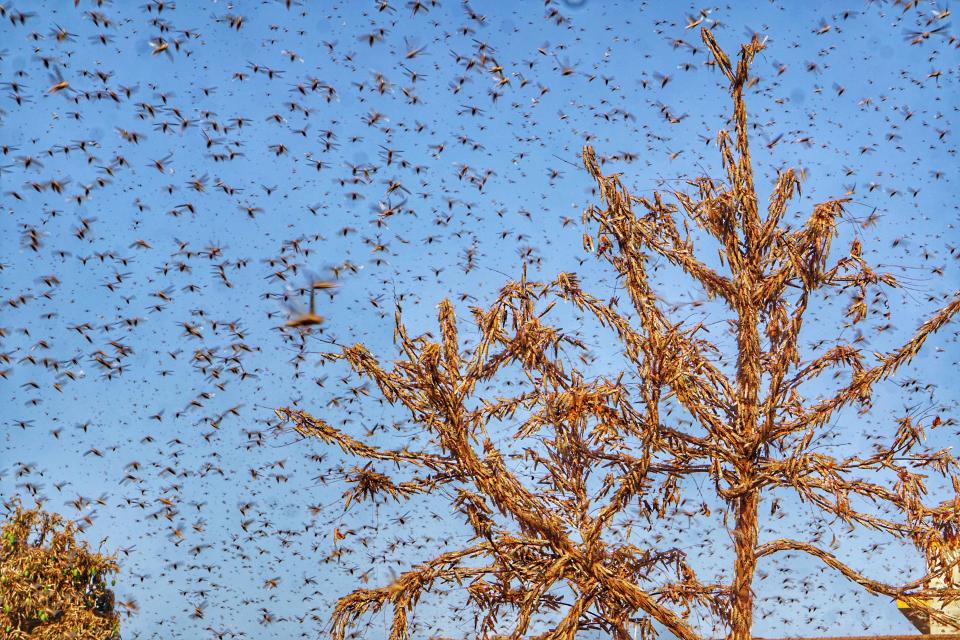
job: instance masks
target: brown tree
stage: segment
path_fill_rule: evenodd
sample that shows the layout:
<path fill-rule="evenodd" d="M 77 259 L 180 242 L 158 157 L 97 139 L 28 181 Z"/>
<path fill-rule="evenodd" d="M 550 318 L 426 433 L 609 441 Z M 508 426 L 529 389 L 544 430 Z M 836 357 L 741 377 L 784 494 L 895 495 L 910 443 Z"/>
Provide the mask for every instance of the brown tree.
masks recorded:
<path fill-rule="evenodd" d="M 415 472 L 401 481 L 368 465 L 353 468 L 347 502 L 383 495 L 400 500 L 445 489 L 457 495 L 451 506 L 464 515 L 475 536 L 473 545 L 422 562 L 385 587 L 357 590 L 337 601 L 332 621 L 333 638 L 341 640 L 362 615 L 392 606 L 392 640 L 409 638 L 408 616 L 423 592 L 440 583 L 467 583 L 480 637 L 524 638 L 536 612 L 552 611 L 554 628 L 535 637 L 572 640 L 580 629 L 600 628 L 622 640 L 638 615 L 647 633 L 655 620 L 684 640 L 699 638 L 689 615 L 694 608 L 713 614 L 736 640 L 750 639 L 755 608 L 753 587 L 759 560 L 787 552 L 809 554 L 869 592 L 904 601 L 945 622 L 948 617 L 925 604 L 932 598 L 954 596 L 958 591 L 929 586 L 958 562 L 942 551 L 960 523 L 960 487 L 956 462 L 947 451 L 929 451 L 922 443 L 923 426 L 911 417 L 901 419 L 872 452 L 837 458 L 816 447 L 829 423 L 850 408 L 868 411 L 876 387 L 915 356 L 927 338 L 960 311 L 957 298 L 922 323 L 909 340 L 888 353 L 865 354 L 856 343 L 838 343 L 821 353 L 801 353 L 800 333 L 811 301 L 853 295 L 842 323 L 856 324 L 868 317 L 872 292 L 898 285 L 893 276 L 870 269 L 856 240 L 839 258 L 830 252 L 847 199 L 819 203 L 796 229 L 784 223 L 789 201 L 801 188 L 796 171 L 780 172 L 764 214 L 753 181 L 744 93 L 752 84 L 748 66 L 765 43 L 756 38 L 743 46 L 734 65 L 707 29 L 700 33 L 732 95 L 734 135 L 720 131 L 717 141 L 726 177 L 691 180 L 691 193 L 674 192 L 675 205 L 656 192 L 650 199 L 629 194 L 617 175 L 604 175 L 591 147 L 584 148 L 583 164 L 596 182 L 604 207 L 589 207 L 583 218 L 594 230 L 584 238 L 586 248 L 611 265 L 629 295 L 629 310 L 584 292 L 574 274 L 560 273 L 552 282 L 510 281 L 489 308 L 473 308 L 477 340 L 469 349 L 460 342 L 453 304 L 444 300 L 439 307 L 439 342 L 429 334 L 409 336 L 398 308 L 394 338 L 401 354 L 389 370 L 359 343 L 327 357 L 346 361 L 358 375 L 375 383 L 386 402 L 402 408 L 433 437 L 425 450 L 377 448 L 297 408 L 282 408 L 276 412 L 301 435 L 336 445 L 351 455 Z M 773 490 L 788 491 L 830 519 L 913 542 L 936 559 L 929 574 L 906 584 L 887 584 L 867 577 L 819 543 L 790 539 L 758 540 L 760 496 Z M 730 582 L 702 582 L 682 550 L 657 547 L 653 537 L 636 546 L 623 522 L 628 508 L 656 527 L 688 507 L 681 484 L 691 476 L 703 477 L 730 518 Z M 683 270 L 729 318 L 736 344 L 732 350 L 707 339 L 704 325 L 678 322 L 655 292 L 649 265 L 652 258 Z M 591 318 L 615 335 L 629 365 L 619 375 L 588 377 L 572 363 L 587 347 L 571 333 L 547 322 L 559 302 Z M 940 506 L 924 505 L 926 473 L 938 474 L 958 495 Z M 529 385 L 514 396 L 495 395 L 497 373 L 522 371 Z M 843 371 L 838 388 L 814 401 L 803 396 L 827 372 Z M 719 246 L 719 265 L 711 266 L 694 243 L 699 237 Z M 527 463 L 523 476 L 506 462 L 520 458 Z M 572 602 L 560 600 L 559 586 L 576 595 Z M 509 421 L 521 425 L 504 437 Z"/>
<path fill-rule="evenodd" d="M 3 639 L 46 639 L 107 640 L 119 638 L 119 618 L 114 609 L 114 595 L 109 586 L 110 576 L 119 570 L 115 559 L 90 550 L 88 544 L 77 539 L 76 525 L 56 514 L 42 511 L 39 507 L 26 510 L 17 500 L 5 505 L 10 512 L 0 531 L 0 627 Z"/>

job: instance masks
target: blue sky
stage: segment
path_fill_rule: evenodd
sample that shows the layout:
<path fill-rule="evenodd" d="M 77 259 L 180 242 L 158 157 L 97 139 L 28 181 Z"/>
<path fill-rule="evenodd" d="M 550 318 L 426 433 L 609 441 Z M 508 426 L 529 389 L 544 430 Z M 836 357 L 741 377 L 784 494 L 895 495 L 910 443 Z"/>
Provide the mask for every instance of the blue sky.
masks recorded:
<path fill-rule="evenodd" d="M 956 47 L 951 28 L 917 37 L 949 23 L 926 1 L 909 11 L 889 3 L 743 2 L 730 5 L 585 1 L 410 4 L 366 2 L 181 2 L 175 4 L 15 2 L 0 22 L 2 114 L 3 363 L 1 495 L 44 495 L 49 508 L 91 520 L 86 537 L 123 553 L 117 592 L 140 607 L 124 624 L 124 637 L 212 637 L 222 629 L 250 638 L 317 637 L 336 598 L 364 580 L 374 586 L 443 545 L 467 539 L 442 500 L 342 513 L 337 453 L 277 432 L 273 407 L 299 405 L 359 433 L 400 419 L 394 411 L 349 391 L 361 383 L 317 358 L 330 343 L 362 343 L 390 358 L 394 300 L 401 300 L 411 329 L 433 329 L 438 301 L 451 296 L 463 322 L 527 261 L 533 278 L 576 270 L 596 296 L 616 295 L 616 282 L 581 246 L 580 214 L 597 199 L 578 159 L 582 145 L 590 143 L 637 193 L 676 188 L 685 177 L 721 171 L 713 139 L 726 122 L 730 102 L 690 19 L 702 15 L 730 55 L 755 31 L 768 37 L 748 104 L 758 185 L 764 196 L 778 168 L 804 168 L 803 196 L 790 211 L 794 225 L 817 202 L 851 192 L 850 218 L 877 218 L 866 230 L 846 222 L 835 247 L 861 236 L 866 256 L 895 273 L 905 285 L 864 331 L 869 353 L 894 346 L 958 287 L 955 181 L 958 89 Z M 781 566 L 762 567 L 765 604 L 754 633 L 814 635 L 911 632 L 892 603 L 862 594 L 795 557 Z M 870 416 L 843 415 L 834 446 L 858 449 L 908 411 L 951 415 L 959 395 L 949 382 L 957 361 L 956 331 L 949 326 L 907 370 L 883 388 Z M 921 568 L 911 550 L 868 551 L 875 540 L 837 530 L 851 562 L 891 581 Z M 330 278 L 340 273 L 337 294 L 317 298 L 325 329 L 300 349 L 297 334 L 279 330 L 295 306 L 305 307 L 308 272 Z M 724 568 L 726 535 L 714 517 L 681 530 L 677 542 L 706 567 Z M 449 600 L 425 601 L 421 638 L 439 629 L 456 638 L 470 629 L 450 608 Z M 839 304 L 813 306 L 809 344 L 836 339 Z M 690 283 L 665 270 L 658 276 L 666 301 L 683 306 L 703 297 Z M 602 366 L 616 360 L 616 346 L 589 324 L 578 327 Z M 395 564 L 376 559 L 393 540 L 426 531 L 425 550 L 404 545 Z M 333 527 L 354 531 L 341 560 L 331 559 Z M 802 527 L 807 515 L 799 506 L 765 532 Z M 931 444 L 956 442 L 955 425 L 930 435 Z M 935 388 L 910 392 L 914 376 Z M 31 13 L 24 24 L 10 18 L 19 10 Z M 396 444 L 382 428 L 373 439 Z"/>

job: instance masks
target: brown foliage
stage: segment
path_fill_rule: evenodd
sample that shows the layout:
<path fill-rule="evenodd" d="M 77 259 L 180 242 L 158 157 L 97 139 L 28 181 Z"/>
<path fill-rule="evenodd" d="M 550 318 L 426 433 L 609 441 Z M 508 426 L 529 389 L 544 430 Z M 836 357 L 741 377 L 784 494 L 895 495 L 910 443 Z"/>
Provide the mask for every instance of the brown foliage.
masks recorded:
<path fill-rule="evenodd" d="M 76 525 L 56 514 L 44 512 L 40 508 L 26 509 L 16 500 L 4 506 L 11 511 L 0 532 L 0 630 L 4 639 L 46 639 L 107 640 L 119 638 L 119 620 L 114 608 L 114 595 L 108 587 L 109 576 L 119 570 L 114 558 L 91 551 L 87 543 L 76 539 Z"/>
<path fill-rule="evenodd" d="M 408 616 L 421 594 L 437 583 L 466 583 L 480 638 L 525 638 L 535 612 L 554 611 L 560 621 L 539 639 L 572 640 L 579 629 L 602 628 L 619 640 L 627 640 L 629 620 L 657 621 L 683 640 L 700 637 L 688 620 L 693 608 L 722 620 L 734 640 L 751 638 L 756 564 L 765 557 L 787 552 L 809 554 L 870 592 L 924 607 L 926 599 L 950 593 L 930 587 L 930 579 L 950 569 L 942 548 L 960 525 L 960 488 L 956 460 L 947 452 L 921 449 L 922 426 L 906 418 L 872 454 L 839 459 L 816 447 L 824 427 L 848 406 L 868 410 L 874 387 L 914 357 L 926 339 L 960 311 L 960 299 L 953 300 L 928 320 L 898 349 L 871 357 L 854 344 L 839 344 L 820 354 L 800 354 L 799 337 L 810 300 L 853 293 L 846 320 L 854 325 L 867 317 L 868 290 L 897 284 L 892 275 L 875 273 L 862 258 L 859 243 L 830 265 L 831 245 L 846 199 L 819 203 L 799 229 L 782 224 L 788 203 L 801 184 L 793 170 L 779 174 L 765 214 L 761 215 L 750 159 L 744 89 L 752 85 L 748 66 L 765 44 L 756 38 L 742 46 L 736 67 L 704 28 L 702 37 L 731 90 L 735 136 L 721 130 L 717 141 L 726 175 L 723 181 L 703 177 L 689 182 L 695 193 L 673 192 L 677 204 L 630 194 L 616 175 L 604 176 L 590 146 L 582 157 L 605 206 L 589 208 L 583 217 L 596 231 L 583 239 L 586 248 L 614 267 L 633 306 L 628 313 L 583 291 L 575 274 L 560 273 L 553 282 L 510 281 L 489 308 L 472 308 L 479 340 L 468 350 L 460 342 L 452 303 L 439 305 L 440 342 L 429 335 L 409 336 L 397 309 L 395 338 L 402 354 L 389 371 L 361 344 L 331 355 L 377 385 L 386 402 L 404 409 L 431 434 L 434 451 L 382 449 L 357 440 L 303 411 L 284 407 L 276 412 L 302 436 L 316 438 L 369 461 L 391 462 L 420 475 L 401 483 L 365 467 L 352 477 L 351 502 L 382 494 L 398 501 L 443 487 L 457 496 L 453 503 L 475 533 L 472 546 L 422 562 L 383 588 L 357 590 L 338 601 L 331 626 L 337 640 L 363 615 L 389 605 L 394 610 L 391 640 L 408 639 Z M 762 492 L 786 489 L 830 518 L 908 540 L 941 559 L 926 577 L 895 586 L 868 578 L 814 542 L 780 539 L 759 543 L 758 507 Z M 610 532 L 629 507 L 653 524 L 682 510 L 681 482 L 690 475 L 703 478 L 732 516 L 732 582 L 721 584 L 702 583 L 681 549 L 640 547 Z M 648 268 L 651 255 L 682 270 L 731 313 L 736 343 L 731 359 L 704 337 L 704 326 L 674 321 L 653 289 Z M 614 333 L 631 368 L 618 376 L 587 379 L 568 356 L 586 349 L 572 334 L 549 324 L 548 315 L 557 303 L 566 303 Z M 498 372 L 520 370 L 530 386 L 514 397 L 481 397 Z M 846 370 L 849 380 L 825 398 L 808 402 L 800 392 L 826 370 Z M 924 471 L 953 481 L 958 497 L 938 506 L 925 505 Z M 521 446 L 521 455 L 540 475 L 533 490 L 506 464 L 508 446 Z M 694 227 L 719 245 L 722 272 L 708 266 L 694 245 Z M 523 421 L 510 438 L 494 430 L 519 415 Z M 694 424 L 671 417 L 666 406 L 678 407 Z M 559 602 L 558 585 L 574 593 L 573 602 Z M 502 636 L 502 620 L 513 627 Z"/>

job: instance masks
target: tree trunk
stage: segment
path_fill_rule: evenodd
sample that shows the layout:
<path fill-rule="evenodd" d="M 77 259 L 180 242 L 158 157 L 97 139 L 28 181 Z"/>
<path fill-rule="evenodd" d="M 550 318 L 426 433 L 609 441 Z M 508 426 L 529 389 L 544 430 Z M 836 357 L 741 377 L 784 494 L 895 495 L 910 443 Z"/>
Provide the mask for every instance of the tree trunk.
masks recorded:
<path fill-rule="evenodd" d="M 733 585 L 730 620 L 731 628 L 728 640 L 751 640 L 751 634 L 753 615 L 753 597 L 752 584 L 756 566 L 756 547 L 758 536 L 758 524 L 757 515 L 759 499 L 759 492 L 755 490 L 737 499 L 736 525 L 733 534 L 735 555 L 734 580 Z"/>

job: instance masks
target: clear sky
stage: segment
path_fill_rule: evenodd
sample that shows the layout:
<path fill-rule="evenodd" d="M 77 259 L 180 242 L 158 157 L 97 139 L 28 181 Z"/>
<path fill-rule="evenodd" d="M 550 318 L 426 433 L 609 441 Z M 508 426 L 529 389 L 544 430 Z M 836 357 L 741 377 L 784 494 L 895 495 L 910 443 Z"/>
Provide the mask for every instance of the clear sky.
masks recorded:
<path fill-rule="evenodd" d="M 44 496 L 48 508 L 89 521 L 87 539 L 122 552 L 118 595 L 140 607 L 124 623 L 124 638 L 317 637 L 337 596 L 366 581 L 370 587 L 466 536 L 441 499 L 342 514 L 341 453 L 276 432 L 275 406 L 299 405 L 361 435 L 399 415 L 351 390 L 359 381 L 317 361 L 328 341 L 367 343 L 375 353 L 390 356 L 394 300 L 401 300 L 411 328 L 430 329 L 442 297 L 452 297 L 464 322 L 528 261 L 532 278 L 575 270 L 601 298 L 616 294 L 616 282 L 581 248 L 581 212 L 597 201 L 578 155 L 589 142 L 637 193 L 682 186 L 684 177 L 720 173 L 715 134 L 725 125 L 730 102 L 691 21 L 702 18 L 731 56 L 754 31 L 768 37 L 748 103 L 758 184 L 765 195 L 779 167 L 804 168 L 803 197 L 790 212 L 795 224 L 818 201 L 850 193 L 852 201 L 837 247 L 859 235 L 869 256 L 907 284 L 864 329 L 868 354 L 904 339 L 960 282 L 956 261 L 957 45 L 943 7 L 925 1 L 910 9 L 884 2 L 738 2 L 723 6 L 589 0 L 558 2 L 256 2 L 16 2 L 0 18 L 2 238 L 2 428 L 0 495 Z M 796 557 L 782 566 L 761 567 L 764 606 L 753 631 L 766 636 L 912 632 L 890 601 L 866 596 Z M 863 447 L 907 412 L 950 415 L 956 406 L 956 329 L 947 328 L 903 375 L 885 385 L 870 416 L 844 415 L 835 447 Z M 885 580 L 915 574 L 923 565 L 911 549 L 873 548 L 870 536 L 845 536 L 845 558 Z M 319 295 L 316 311 L 327 319 L 300 350 L 297 333 L 280 330 L 291 313 L 306 306 L 307 274 L 340 279 L 336 296 Z M 715 517 L 693 524 L 674 541 L 706 567 L 724 568 L 727 536 Z M 440 631 L 457 638 L 471 629 L 444 600 L 426 601 L 419 638 Z M 810 344 L 838 338 L 837 305 L 819 304 L 806 339 Z M 659 278 L 667 302 L 684 306 L 703 297 L 689 283 L 665 271 Z M 588 324 L 582 333 L 603 364 L 617 348 Z M 804 509 L 792 508 L 764 536 L 803 525 Z M 332 558 L 334 526 L 349 533 L 342 558 Z M 422 542 L 399 545 L 395 563 L 377 559 L 396 539 Z M 956 443 L 957 427 L 950 425 L 929 437 Z M 875 224 L 862 230 L 853 223 L 876 214 Z M 376 441 L 397 444 L 380 430 Z"/>

